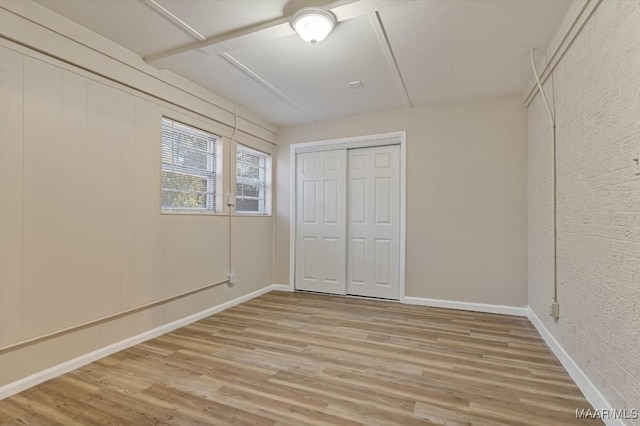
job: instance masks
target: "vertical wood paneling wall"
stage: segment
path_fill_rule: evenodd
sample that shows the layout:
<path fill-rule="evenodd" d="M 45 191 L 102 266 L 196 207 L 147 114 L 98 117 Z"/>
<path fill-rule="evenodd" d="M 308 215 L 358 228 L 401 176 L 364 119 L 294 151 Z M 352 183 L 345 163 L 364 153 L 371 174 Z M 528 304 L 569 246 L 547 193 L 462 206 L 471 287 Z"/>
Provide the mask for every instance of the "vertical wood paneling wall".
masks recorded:
<path fill-rule="evenodd" d="M 225 279 L 230 259 L 229 215 L 160 215 L 161 119 L 163 114 L 226 137 L 229 130 L 214 122 L 14 44 L 0 39 L 0 347 L 121 311 Z M 233 218 L 234 266 L 240 281 L 235 287 L 220 286 L 189 297 L 56 338 L 0 354 L 0 386 L 81 355 L 272 284 L 272 221 L 270 217 Z M 223 149 L 228 156 L 231 141 L 223 137 Z M 229 178 L 229 170 L 225 170 L 223 178 Z"/>

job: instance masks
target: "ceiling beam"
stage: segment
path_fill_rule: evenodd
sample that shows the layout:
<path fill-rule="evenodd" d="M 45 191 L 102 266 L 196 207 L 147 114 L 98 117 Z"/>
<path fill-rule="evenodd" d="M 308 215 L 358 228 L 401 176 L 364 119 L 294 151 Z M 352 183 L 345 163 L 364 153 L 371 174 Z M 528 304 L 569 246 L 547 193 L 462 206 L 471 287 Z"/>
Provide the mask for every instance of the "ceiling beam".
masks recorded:
<path fill-rule="evenodd" d="M 166 68 L 165 64 L 169 64 L 174 59 L 180 56 L 187 57 L 189 52 L 196 50 L 206 50 L 207 52 L 219 50 L 221 52 L 233 50 L 233 45 L 248 45 L 247 41 L 253 38 L 259 38 L 262 40 L 273 38 L 269 36 L 274 33 L 278 39 L 281 37 L 280 33 L 285 31 L 292 35 L 293 30 L 289 25 L 289 17 L 269 21 L 265 23 L 234 31 L 199 42 L 190 44 L 145 58 L 144 59 L 146 63 L 162 68 Z"/>
<path fill-rule="evenodd" d="M 170 68 L 172 64 L 189 62 L 250 46 L 256 43 L 280 38 L 295 34 L 290 24 L 292 16 L 287 16 L 227 33 L 144 58 L 145 62 L 158 68 Z M 336 0 L 322 7 L 333 12 L 339 22 L 344 21 L 372 13 L 385 8 L 399 5 L 412 0 Z M 143 0 L 148 2 L 154 0 Z"/>
<path fill-rule="evenodd" d="M 374 12 L 369 14 L 369 18 L 389 68 L 404 104 L 408 108 L 413 108 L 410 98 L 393 52 L 379 14 L 377 10 Z"/>

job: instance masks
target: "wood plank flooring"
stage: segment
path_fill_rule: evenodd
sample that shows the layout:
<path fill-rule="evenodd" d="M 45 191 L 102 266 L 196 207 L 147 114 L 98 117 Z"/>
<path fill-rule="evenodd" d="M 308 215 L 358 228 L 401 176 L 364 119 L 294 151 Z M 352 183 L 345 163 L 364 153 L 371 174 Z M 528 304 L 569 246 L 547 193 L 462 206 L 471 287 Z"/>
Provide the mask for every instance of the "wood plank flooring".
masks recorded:
<path fill-rule="evenodd" d="M 193 324 L 108 357 L 0 402 L 1 425 L 225 425 L 403 425 L 426 424 L 461 425 L 541 425 L 602 424 L 594 420 L 576 420 L 574 410 L 591 407 L 526 318 L 411 306 L 379 301 L 301 293 L 272 292 Z"/>

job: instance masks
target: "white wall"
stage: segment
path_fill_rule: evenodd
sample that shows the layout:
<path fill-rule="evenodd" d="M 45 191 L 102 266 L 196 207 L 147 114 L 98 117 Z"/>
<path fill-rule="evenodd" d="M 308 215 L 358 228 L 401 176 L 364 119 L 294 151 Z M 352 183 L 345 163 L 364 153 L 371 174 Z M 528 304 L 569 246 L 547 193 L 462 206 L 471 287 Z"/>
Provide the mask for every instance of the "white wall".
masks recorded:
<path fill-rule="evenodd" d="M 604 0 L 599 6 L 554 72 L 555 101 L 557 118 L 558 228 L 558 288 L 561 316 L 557 323 L 547 314 L 553 293 L 553 277 L 551 128 L 540 95 L 536 97 L 528 110 L 529 136 L 528 216 L 529 236 L 529 304 L 546 327 L 601 391 L 614 409 L 640 409 L 640 176 L 636 175 L 640 170 L 632 160 L 640 151 L 640 2 L 627 0 Z M 551 96 L 551 84 L 545 86 Z"/>
<path fill-rule="evenodd" d="M 407 212 L 406 296 L 523 307 L 527 304 L 526 271 L 526 111 L 518 95 L 477 101 L 456 103 L 417 109 L 387 111 L 332 121 L 279 129 L 276 172 L 277 198 L 276 204 L 275 281 L 285 285 L 289 278 L 289 212 L 290 170 L 289 145 L 293 143 L 407 130 Z"/>
<path fill-rule="evenodd" d="M 0 351 L 0 386 L 108 345 L 266 287 L 272 283 L 273 224 L 272 217 L 234 217 L 231 236 L 228 211 L 219 215 L 160 215 L 161 116 L 165 115 L 223 136 L 223 151 L 227 157 L 233 148 L 229 139 L 232 129 L 223 123 L 205 117 L 212 106 L 201 104 L 200 113 L 163 100 L 163 94 L 146 94 L 0 37 L 0 348 L 226 279 L 230 262 L 239 279 L 235 288 L 224 285 L 145 310 L 17 349 Z M 270 144 L 245 132 L 238 134 L 243 143 L 265 146 Z M 225 186 L 231 175 L 226 167 L 223 176 Z M 33 24 L 24 21 L 22 29 L 27 33 Z"/>

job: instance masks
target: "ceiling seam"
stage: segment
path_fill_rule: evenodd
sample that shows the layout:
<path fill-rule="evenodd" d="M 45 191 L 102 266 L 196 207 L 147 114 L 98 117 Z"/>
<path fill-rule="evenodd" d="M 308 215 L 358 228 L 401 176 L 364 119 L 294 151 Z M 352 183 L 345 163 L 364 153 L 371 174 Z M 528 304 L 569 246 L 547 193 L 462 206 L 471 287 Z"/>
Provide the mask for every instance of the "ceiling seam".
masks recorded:
<path fill-rule="evenodd" d="M 404 103 L 407 108 L 413 108 L 413 105 L 408 93 L 404 80 L 400 72 L 398 64 L 394 55 L 378 10 L 369 14 L 369 19 L 372 25 L 380 46 L 382 50 L 393 77 Z"/>
<path fill-rule="evenodd" d="M 206 38 L 196 30 L 181 19 L 166 8 L 161 5 L 154 0 L 142 0 L 162 15 L 167 18 L 175 25 L 190 35 L 194 38 L 205 42 Z"/>
<path fill-rule="evenodd" d="M 307 119 L 315 122 L 317 120 L 306 112 L 306 111 L 293 100 L 279 90 L 261 77 L 245 65 L 243 64 L 227 52 L 224 52 L 220 57 L 268 90 L 274 94 L 279 98 L 302 114 Z"/>

